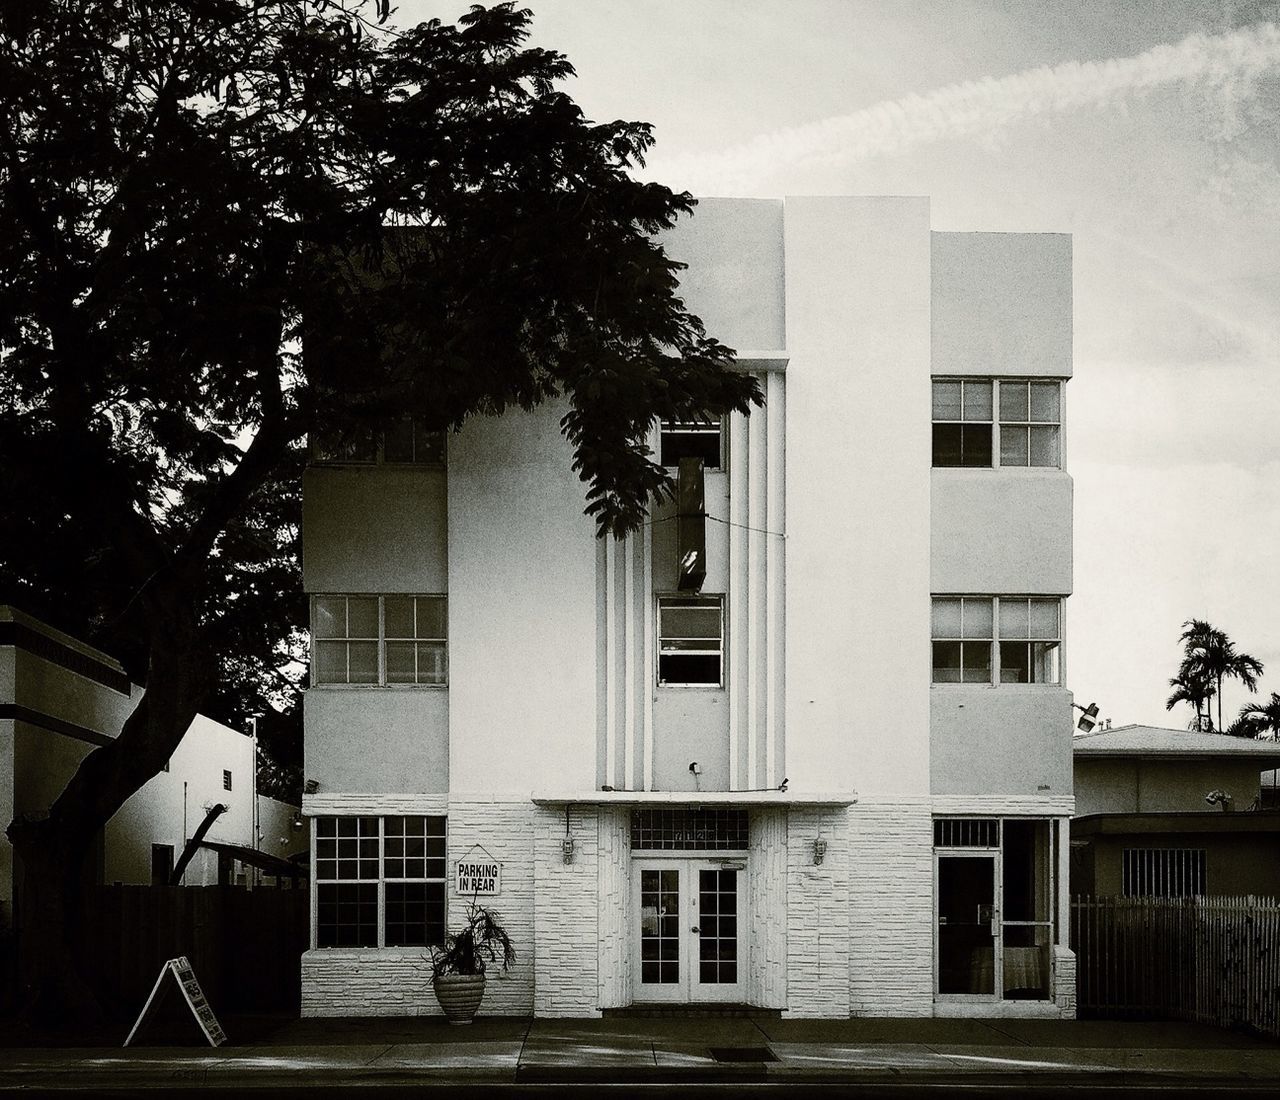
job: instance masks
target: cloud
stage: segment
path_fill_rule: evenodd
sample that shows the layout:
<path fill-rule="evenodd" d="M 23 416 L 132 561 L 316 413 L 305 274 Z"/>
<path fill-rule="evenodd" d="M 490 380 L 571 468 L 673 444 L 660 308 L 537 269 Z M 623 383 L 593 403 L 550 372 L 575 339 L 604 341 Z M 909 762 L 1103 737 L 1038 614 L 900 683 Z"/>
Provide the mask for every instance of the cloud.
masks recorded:
<path fill-rule="evenodd" d="M 661 176 L 699 194 L 739 193 L 776 167 L 839 163 L 898 153 L 915 146 L 951 137 L 988 136 L 1016 121 L 1098 105 L 1172 85 L 1198 86 L 1214 92 L 1229 116 L 1240 101 L 1250 95 L 1253 80 L 1280 65 L 1280 28 L 1270 22 L 1218 35 L 1192 34 L 1176 44 L 1162 44 L 1135 56 L 1040 67 L 1004 77 L 969 81 L 865 108 L 855 112 L 765 134 L 720 152 L 682 155 L 661 161 Z"/>

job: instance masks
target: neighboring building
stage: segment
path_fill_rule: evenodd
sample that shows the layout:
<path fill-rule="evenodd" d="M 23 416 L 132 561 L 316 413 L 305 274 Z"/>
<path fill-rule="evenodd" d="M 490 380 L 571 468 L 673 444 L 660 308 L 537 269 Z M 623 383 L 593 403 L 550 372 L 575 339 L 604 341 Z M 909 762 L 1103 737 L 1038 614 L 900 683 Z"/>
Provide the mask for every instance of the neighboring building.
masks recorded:
<path fill-rule="evenodd" d="M 1072 833 L 1072 893 L 1085 895 L 1118 896 L 1280 895 L 1280 813 L 1263 809 L 1261 775 L 1280 764 L 1280 744 L 1223 735 L 1129 724 L 1073 738 L 1077 814 Z"/>
<path fill-rule="evenodd" d="M 94 748 L 116 737 L 141 694 L 114 658 L 11 607 L 0 605 L 0 819 L 5 827 L 17 814 L 46 812 L 83 759 Z M 149 780 L 107 824 L 88 872 L 99 883 L 144 884 L 165 881 L 210 806 L 220 803 L 228 807 L 206 835 L 211 846 L 196 853 L 184 876 L 184 885 L 246 883 L 254 876 L 245 863 L 254 847 L 255 783 L 252 738 L 199 715 L 173 754 L 167 770 Z M 293 825 L 298 809 L 261 796 L 256 800 L 262 841 L 257 847 L 283 859 L 306 849 L 306 830 Z M 0 826 L 0 928 L 12 923 L 15 883 L 12 849 Z"/>
<path fill-rule="evenodd" d="M 1071 372 L 1071 241 L 1060 234 L 932 233 L 927 198 L 794 198 L 783 201 L 705 200 L 665 240 L 684 271 L 682 296 L 760 381 L 767 405 L 722 423 L 655 426 L 652 446 L 679 475 L 686 506 L 656 505 L 651 523 L 625 541 L 596 540 L 555 405 L 469 421 L 446 442 L 397 424 L 363 451 L 319 455 L 304 478 L 304 574 L 312 598 L 313 678 L 305 700 L 305 813 L 314 821 L 312 948 L 303 958 L 303 1012 L 310 1015 L 435 1013 L 423 954 L 466 909 L 455 879 L 458 864 L 498 864 L 496 907 L 516 939 L 518 967 L 488 984 L 485 1012 L 569 1016 L 651 1004 L 731 1002 L 800 1015 L 1073 1014 L 1074 958 L 1066 945 L 1068 821 L 1072 812 L 1071 697 L 1063 684 L 1063 605 L 1072 588 L 1072 483 L 1063 466 L 1063 393 Z"/>

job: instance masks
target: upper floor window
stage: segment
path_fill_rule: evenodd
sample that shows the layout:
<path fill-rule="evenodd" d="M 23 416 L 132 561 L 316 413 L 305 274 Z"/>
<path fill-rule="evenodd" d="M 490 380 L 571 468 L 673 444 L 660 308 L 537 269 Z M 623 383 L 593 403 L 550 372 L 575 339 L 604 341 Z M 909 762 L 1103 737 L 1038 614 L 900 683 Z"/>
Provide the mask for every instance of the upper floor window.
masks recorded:
<path fill-rule="evenodd" d="M 660 464 L 666 468 L 678 467 L 681 458 L 692 457 L 701 458 L 705 469 L 718 469 L 722 467 L 723 445 L 723 418 L 709 421 L 696 420 L 682 421 L 660 421 Z"/>
<path fill-rule="evenodd" d="M 232 771 L 224 769 L 222 773 L 223 789 L 227 791 L 232 791 Z"/>
<path fill-rule="evenodd" d="M 369 427 L 356 427 L 343 436 L 315 432 L 311 439 L 311 458 L 313 463 L 334 464 L 442 465 L 445 461 L 445 432 L 426 430 L 420 421 L 410 418 L 399 418 L 388 423 L 380 430 Z"/>
<path fill-rule="evenodd" d="M 934 379 L 932 385 L 932 466 L 937 467 L 1056 467 L 1060 466 L 1061 382 L 1057 380 L 997 379 Z"/>
<path fill-rule="evenodd" d="M 723 598 L 719 595 L 663 596 L 658 599 L 659 638 L 658 681 L 661 686 L 723 686 Z"/>
<path fill-rule="evenodd" d="M 440 595 L 321 595 L 312 600 L 312 684 L 400 684 L 443 685 L 447 683 L 447 633 L 446 596 Z"/>
<path fill-rule="evenodd" d="M 446 818 L 442 816 L 362 817 L 321 817 L 316 819 L 315 891 L 316 905 L 315 947 L 421 947 L 443 943 L 445 927 Z"/>
<path fill-rule="evenodd" d="M 1061 601 L 1058 597 L 945 597 L 932 599 L 932 683 L 1056 684 L 1060 682 Z"/>

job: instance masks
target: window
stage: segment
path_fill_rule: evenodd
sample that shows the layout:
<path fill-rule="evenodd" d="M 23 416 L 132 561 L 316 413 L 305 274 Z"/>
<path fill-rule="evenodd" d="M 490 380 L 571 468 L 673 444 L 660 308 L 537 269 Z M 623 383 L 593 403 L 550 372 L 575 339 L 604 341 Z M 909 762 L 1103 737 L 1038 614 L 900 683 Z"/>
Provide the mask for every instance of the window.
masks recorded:
<path fill-rule="evenodd" d="M 398 684 L 442 686 L 447 684 L 447 613 L 445 595 L 402 595 L 368 596 L 325 595 L 314 597 L 312 611 L 313 656 L 311 681 L 316 684 Z"/>
<path fill-rule="evenodd" d="M 311 458 L 315 464 L 352 464 L 443 465 L 445 461 L 445 432 L 428 430 L 420 421 L 410 418 L 399 418 L 388 423 L 380 430 L 367 426 L 356 426 L 341 432 L 314 432 L 311 442 Z"/>
<path fill-rule="evenodd" d="M 1059 682 L 1058 662 L 1060 646 L 1059 614 L 1061 601 L 1055 599 L 1017 598 L 1001 597 L 999 601 L 1000 683 L 1042 683 L 1055 684 Z"/>
<path fill-rule="evenodd" d="M 1206 890 L 1206 849 L 1191 849 L 1159 848 L 1135 849 L 1125 848 L 1122 857 L 1122 889 L 1125 897 L 1182 897 L 1202 895 Z"/>
<path fill-rule="evenodd" d="M 225 791 L 232 791 L 232 772 L 229 770 L 223 770 L 222 777 L 223 787 Z"/>
<path fill-rule="evenodd" d="M 722 686 L 723 632 L 722 596 L 659 596 L 658 609 L 660 642 L 659 647 L 658 680 L 662 686 Z"/>
<path fill-rule="evenodd" d="M 992 463 L 992 382 L 988 380 L 934 380 L 932 401 L 933 409 L 933 467 L 990 467 Z"/>
<path fill-rule="evenodd" d="M 445 926 L 446 817 L 381 817 L 317 817 L 316 821 L 316 922 L 315 943 L 316 947 L 423 947 L 444 942 Z"/>
<path fill-rule="evenodd" d="M 932 465 L 936 467 L 1056 467 L 1060 466 L 1061 382 L 1057 380 L 999 379 L 934 379 L 932 386 L 932 414 L 933 424 Z"/>
<path fill-rule="evenodd" d="M 668 468 L 677 467 L 682 458 L 691 457 L 702 458 L 705 469 L 719 469 L 722 465 L 722 450 L 723 420 L 690 420 L 686 421 L 662 421 L 660 425 L 660 461 L 662 466 Z"/>
<path fill-rule="evenodd" d="M 739 808 L 715 807 L 642 807 L 631 810 L 631 849 L 638 851 L 747 850 L 749 832 L 747 811 Z"/>
<path fill-rule="evenodd" d="M 934 598 L 932 607 L 933 663 L 933 683 L 991 683 L 993 622 L 991 597 Z"/>
<path fill-rule="evenodd" d="M 958 683 L 1053 684 L 1060 683 L 1061 601 L 1059 597 L 954 597 L 934 597 L 932 601 L 932 682 L 936 684 Z"/>

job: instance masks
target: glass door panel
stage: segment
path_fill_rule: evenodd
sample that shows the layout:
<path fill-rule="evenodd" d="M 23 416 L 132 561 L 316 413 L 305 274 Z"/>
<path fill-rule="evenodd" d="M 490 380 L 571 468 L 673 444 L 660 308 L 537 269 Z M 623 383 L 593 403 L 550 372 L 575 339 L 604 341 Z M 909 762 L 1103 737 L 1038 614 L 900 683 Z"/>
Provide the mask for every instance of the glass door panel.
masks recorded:
<path fill-rule="evenodd" d="M 681 986 L 681 867 L 639 867 L 639 945 L 640 963 L 638 977 L 643 992 L 639 999 L 650 999 L 655 994 L 668 996 L 679 993 Z"/>
<path fill-rule="evenodd" d="M 996 868 L 994 855 L 957 856 L 939 855 L 937 859 L 937 926 L 938 994 L 993 997 L 996 992 L 997 955 Z"/>
<path fill-rule="evenodd" d="M 702 865 L 690 868 L 696 895 L 696 924 L 693 930 L 696 937 L 697 962 L 694 985 L 691 994 L 693 1000 L 738 1000 L 741 987 L 742 954 L 740 950 L 739 891 L 741 883 L 740 868 Z"/>

